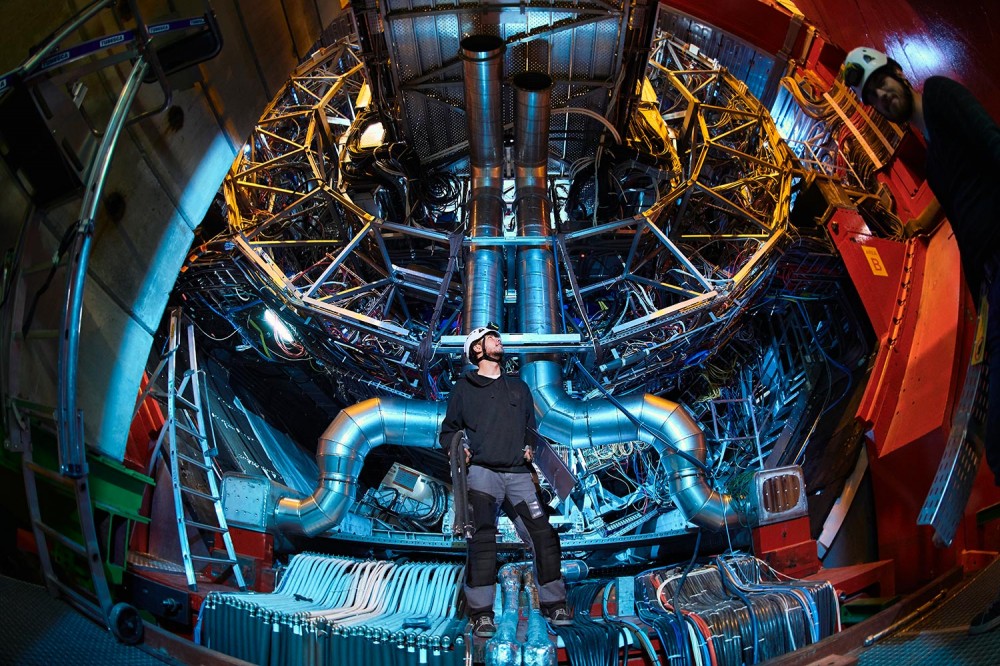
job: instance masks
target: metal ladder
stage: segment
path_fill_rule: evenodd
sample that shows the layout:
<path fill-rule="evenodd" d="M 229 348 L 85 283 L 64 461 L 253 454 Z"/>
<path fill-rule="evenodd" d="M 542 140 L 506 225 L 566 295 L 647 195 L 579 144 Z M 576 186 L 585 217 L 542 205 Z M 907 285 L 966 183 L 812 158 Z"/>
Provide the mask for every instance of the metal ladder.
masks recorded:
<path fill-rule="evenodd" d="M 984 450 L 984 438 L 988 397 L 986 364 L 982 353 L 985 335 L 985 325 L 988 309 L 983 298 L 978 321 L 976 340 L 966 375 L 957 411 L 954 417 L 944 453 L 926 499 L 917 520 L 918 525 L 931 525 L 935 531 L 934 541 L 937 546 L 945 547 L 951 544 L 964 513 Z"/>
<path fill-rule="evenodd" d="M 189 590 L 197 591 L 197 564 L 222 566 L 221 576 L 231 569 L 234 580 L 241 591 L 246 589 L 225 518 L 213 463 L 217 451 L 210 419 L 204 418 L 207 400 L 201 380 L 202 371 L 198 367 L 193 323 L 183 321 L 182 309 L 178 307 L 171 311 L 166 352 L 151 377 L 146 390 L 137 403 L 142 405 L 147 393 L 162 403 L 166 411 L 166 418 L 155 445 L 147 473 L 153 476 L 155 464 L 162 454 L 168 456 L 174 506 L 183 565 Z M 203 541 L 210 536 L 214 540 L 221 537 L 226 557 L 203 556 L 191 553 L 191 530 L 195 530 Z M 187 517 L 187 512 L 196 512 L 197 519 Z"/>
<path fill-rule="evenodd" d="M 79 178 L 80 215 L 64 236 L 48 279 L 61 267 L 65 270 L 66 287 L 59 329 L 35 332 L 37 337 L 58 339 L 57 404 L 55 411 L 11 398 L 4 366 L 2 406 L 11 437 L 8 449 L 21 453 L 27 503 L 46 585 L 53 596 L 62 595 L 81 611 L 108 627 L 125 644 L 142 640 L 143 622 L 137 611 L 126 603 L 114 604 L 103 565 L 90 492 L 82 410 L 77 407 L 78 354 L 84 290 L 98 207 L 116 145 L 124 127 L 165 110 L 171 101 L 171 87 L 165 76 L 217 55 L 222 39 L 208 0 L 204 0 L 205 14 L 189 18 L 148 23 L 143 18 L 136 0 L 127 0 L 133 27 L 66 46 L 91 19 L 121 4 L 108 0 L 90 2 L 43 41 L 35 52 L 15 69 L 0 76 L 0 94 L 10 105 L 4 118 L 29 132 L 32 142 L 36 131 L 58 136 L 53 126 L 40 129 L 20 109 L 48 104 L 41 101 L 56 88 L 55 82 L 123 63 L 132 64 L 104 131 L 89 130 L 100 139 L 96 149 L 82 146 L 74 164 Z M 42 518 L 39 501 L 40 481 L 68 488 L 75 502 L 82 537 L 79 541 L 60 532 Z M 50 542 L 60 544 L 88 563 L 92 595 L 61 581 L 49 552 Z M 32 421 L 56 432 L 58 459 L 57 471 L 36 462 L 32 442 Z M 142 83 L 159 83 L 164 102 L 157 108 L 140 113 L 130 113 Z M 36 190 L 30 195 L 34 204 L 44 206 L 71 192 L 48 196 L 47 172 L 42 180 L 28 176 Z M 21 261 L 30 224 L 24 223 L 7 279 L 12 281 L 22 274 Z M 1 328 L 8 339 L 15 308 L 5 300 Z M 12 358 L 11 348 L 0 343 L 0 353 Z M 21 335 L 27 340 L 29 324 L 25 324 Z"/>
<path fill-rule="evenodd" d="M 28 509 L 46 587 L 53 597 L 63 596 L 100 623 L 107 624 L 119 639 L 128 644 L 138 642 L 142 636 L 141 620 L 134 608 L 125 604 L 114 604 L 110 592 L 99 547 L 87 477 L 69 477 L 35 462 L 32 455 L 31 427 L 26 419 L 44 422 L 52 420 L 52 414 L 23 404 L 14 408 L 19 416 L 19 437 L 23 446 L 22 470 L 28 502 Z M 40 511 L 38 484 L 39 477 L 48 482 L 68 488 L 74 498 L 80 521 L 82 544 L 45 522 Z M 53 566 L 49 546 L 50 540 L 63 546 L 86 562 L 91 578 L 96 603 L 84 593 L 61 580 Z"/>

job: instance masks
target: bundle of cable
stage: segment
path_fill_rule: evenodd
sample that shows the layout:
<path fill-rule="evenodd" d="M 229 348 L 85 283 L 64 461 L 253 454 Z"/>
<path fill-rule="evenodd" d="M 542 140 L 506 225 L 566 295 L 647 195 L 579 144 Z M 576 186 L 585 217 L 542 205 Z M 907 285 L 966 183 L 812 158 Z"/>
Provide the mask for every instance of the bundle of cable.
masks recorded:
<path fill-rule="evenodd" d="M 464 619 L 458 618 L 457 599 L 465 567 L 450 563 L 415 563 L 397 564 L 390 561 L 362 560 L 305 553 L 293 557 L 273 594 L 240 593 L 210 593 L 203 604 L 196 636 L 208 647 L 257 664 L 309 663 L 318 665 L 352 663 L 362 660 L 375 664 L 458 664 L 465 661 Z"/>
<path fill-rule="evenodd" d="M 660 651 L 673 664 L 754 664 L 786 653 L 825 638 L 839 629 L 839 609 L 835 591 L 828 582 L 800 581 L 781 576 L 760 560 L 746 555 L 719 556 L 710 565 L 665 568 L 646 571 L 635 579 L 638 617 L 660 640 Z"/>

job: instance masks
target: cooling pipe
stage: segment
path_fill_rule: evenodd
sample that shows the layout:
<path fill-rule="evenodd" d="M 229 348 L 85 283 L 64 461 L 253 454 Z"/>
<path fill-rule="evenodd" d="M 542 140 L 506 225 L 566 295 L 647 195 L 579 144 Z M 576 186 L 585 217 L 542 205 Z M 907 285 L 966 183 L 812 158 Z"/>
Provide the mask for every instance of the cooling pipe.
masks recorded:
<path fill-rule="evenodd" d="M 386 443 L 424 448 L 438 448 L 437 434 L 446 409 L 445 401 L 431 402 L 397 398 L 373 398 L 343 409 L 321 435 L 317 452 L 317 461 L 320 472 L 319 482 L 311 496 L 303 499 L 285 497 L 279 500 L 275 509 L 275 527 L 286 532 L 315 536 L 338 525 L 353 502 L 357 483 L 365 458 L 371 449 Z"/>
<path fill-rule="evenodd" d="M 570 397 L 564 389 L 561 366 L 552 360 L 524 357 L 521 376 L 533 392 L 540 433 L 574 449 L 637 440 L 648 442 L 655 447 L 670 472 L 667 485 L 672 498 L 688 521 L 713 530 L 736 525 L 739 520 L 729 497 L 711 489 L 702 470 L 667 447 L 662 438 L 702 463 L 707 459 L 703 431 L 679 404 L 649 394 L 628 396 L 618 401 L 641 425 L 635 425 L 617 406 L 606 400 L 580 400 Z M 550 207 L 546 186 L 551 80 L 545 73 L 525 72 L 514 77 L 516 95 L 515 145 L 518 229 L 521 236 L 544 238 L 549 232 L 548 223 Z M 555 324 L 559 319 L 554 260 L 551 244 L 522 248 L 518 253 L 518 311 L 522 330 L 527 333 L 556 333 Z"/>
<path fill-rule="evenodd" d="M 502 250 L 497 246 L 476 246 L 475 239 L 500 237 L 503 210 L 502 191 L 503 137 L 501 74 L 505 44 L 500 37 L 485 35 L 473 35 L 461 40 L 461 57 L 463 61 L 464 88 L 470 155 L 471 183 L 468 236 L 474 241 L 464 271 L 465 297 L 463 305 L 463 328 L 466 333 L 475 328 L 494 323 L 502 327 L 503 285 L 501 270 Z"/>
<path fill-rule="evenodd" d="M 678 404 L 650 395 L 631 395 L 619 401 L 642 425 L 634 425 L 617 406 L 605 400 L 582 401 L 568 396 L 563 387 L 561 366 L 551 360 L 526 360 L 520 373 L 534 395 L 540 433 L 575 449 L 638 440 L 648 442 L 658 451 L 669 471 L 668 491 L 687 520 L 713 530 L 738 523 L 729 497 L 710 489 L 702 471 L 664 445 L 660 437 L 702 462 L 706 457 L 704 437 L 698 425 Z M 431 402 L 394 398 L 373 398 L 342 410 L 321 436 L 317 456 L 321 479 L 309 498 L 280 498 L 274 511 L 275 526 L 283 531 L 314 536 L 338 525 L 354 501 L 357 480 L 368 452 L 385 443 L 436 449 L 437 435 L 446 407 L 445 401 Z M 474 36 L 462 40 L 472 173 L 470 238 L 485 238 L 501 236 L 502 127 L 499 76 L 504 44 L 498 37 Z M 516 176 L 519 234 L 530 237 L 546 237 L 551 203 L 545 193 L 551 79 L 542 74 L 526 73 L 515 77 L 517 108 Z M 523 331 L 544 334 L 554 332 L 558 314 L 554 261 L 550 245 L 528 246 L 518 253 L 519 318 Z M 466 301 L 463 313 L 466 330 L 492 322 L 501 323 L 502 304 L 501 253 L 497 247 L 473 247 L 466 267 Z"/>
<path fill-rule="evenodd" d="M 320 480 L 312 495 L 303 499 L 287 497 L 279 499 L 274 512 L 275 525 L 279 530 L 314 536 L 338 525 L 354 501 L 357 481 L 366 456 L 372 448 L 387 443 L 429 448 L 437 448 L 437 436 L 447 403 L 376 397 L 342 410 L 321 436 L 317 452 Z M 472 239 L 501 237 L 502 203 L 503 129 L 500 78 L 505 43 L 499 37 L 474 35 L 461 40 L 461 56 L 464 62 L 465 94 L 470 149 L 471 181 L 469 235 Z M 463 321 L 466 331 L 491 323 L 501 324 L 502 305 L 501 252 L 497 246 L 477 247 L 473 245 L 465 269 L 466 297 L 463 309 Z"/>
<path fill-rule="evenodd" d="M 552 79 L 546 74 L 535 72 L 523 72 L 513 78 L 516 99 L 515 134 L 516 216 L 519 236 L 543 239 L 549 236 L 549 224 L 551 205 L 547 189 L 547 171 Z M 554 332 L 555 322 L 560 321 L 556 284 L 555 262 L 551 243 L 522 247 L 517 251 L 518 291 L 517 310 L 521 332 L 538 334 Z"/>
<path fill-rule="evenodd" d="M 561 366 L 553 361 L 540 360 L 524 365 L 520 376 L 532 390 L 540 434 L 575 449 L 633 441 L 644 441 L 657 450 L 668 470 L 667 486 L 673 500 L 687 520 L 697 525 L 715 530 L 738 525 L 738 518 L 730 496 L 715 491 L 708 484 L 703 472 L 689 461 L 673 453 L 654 433 L 701 462 L 706 460 L 705 436 L 696 421 L 677 403 L 648 394 L 625 396 L 618 401 L 642 425 L 636 425 L 615 405 L 606 400 L 580 400 L 570 397 L 563 387 Z"/>

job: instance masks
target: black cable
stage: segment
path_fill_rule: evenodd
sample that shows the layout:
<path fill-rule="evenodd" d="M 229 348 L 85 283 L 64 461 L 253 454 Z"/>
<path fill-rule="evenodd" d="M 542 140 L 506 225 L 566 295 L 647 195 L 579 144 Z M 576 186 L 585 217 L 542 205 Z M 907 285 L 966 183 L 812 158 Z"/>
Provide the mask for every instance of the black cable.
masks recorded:
<path fill-rule="evenodd" d="M 678 622 L 682 627 L 686 626 L 686 622 L 681 612 L 678 597 L 683 587 L 688 576 L 693 568 L 698 555 L 703 531 L 699 528 L 697 532 L 696 541 L 691 558 L 682 575 L 679 584 L 675 589 L 671 602 L 673 610 Z"/>
<path fill-rule="evenodd" d="M 74 222 L 68 226 L 62 238 L 56 255 L 45 281 L 35 294 L 31 304 L 26 313 L 21 329 L 22 337 L 26 338 L 32 322 L 37 307 L 41 297 L 49 287 L 63 257 L 69 248 L 74 239 L 79 228 L 78 223 Z"/>
<path fill-rule="evenodd" d="M 722 575 L 723 586 L 740 599 L 746 606 L 749 615 L 751 628 L 753 647 L 753 664 L 759 663 L 759 627 L 756 614 L 748 596 L 740 590 L 736 585 L 732 584 L 727 575 Z M 720 570 L 724 568 L 728 570 L 728 566 L 721 558 L 717 558 L 717 562 L 719 566 Z"/>

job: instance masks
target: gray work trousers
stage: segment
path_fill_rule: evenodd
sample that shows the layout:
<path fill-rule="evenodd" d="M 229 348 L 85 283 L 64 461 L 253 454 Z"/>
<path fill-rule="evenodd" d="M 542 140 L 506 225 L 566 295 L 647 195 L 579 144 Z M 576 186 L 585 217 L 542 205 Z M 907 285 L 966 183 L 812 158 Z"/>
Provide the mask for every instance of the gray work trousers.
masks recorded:
<path fill-rule="evenodd" d="M 495 499 L 494 525 L 498 518 L 502 503 L 506 498 L 512 507 L 523 501 L 529 504 L 539 501 L 531 474 L 496 472 L 473 464 L 468 471 L 468 489 L 488 494 Z M 467 604 L 470 609 L 492 608 L 494 604 L 496 585 L 472 586 L 466 584 L 464 588 Z M 540 604 L 544 608 L 565 603 L 566 595 L 564 580 L 560 578 L 538 586 Z M 537 561 L 537 553 L 526 528 L 516 515 L 510 515 L 520 538 L 532 547 L 533 561 Z M 468 555 L 470 559 L 477 556 L 470 544 Z M 538 574 L 536 566 L 535 575 L 537 581 Z"/>

